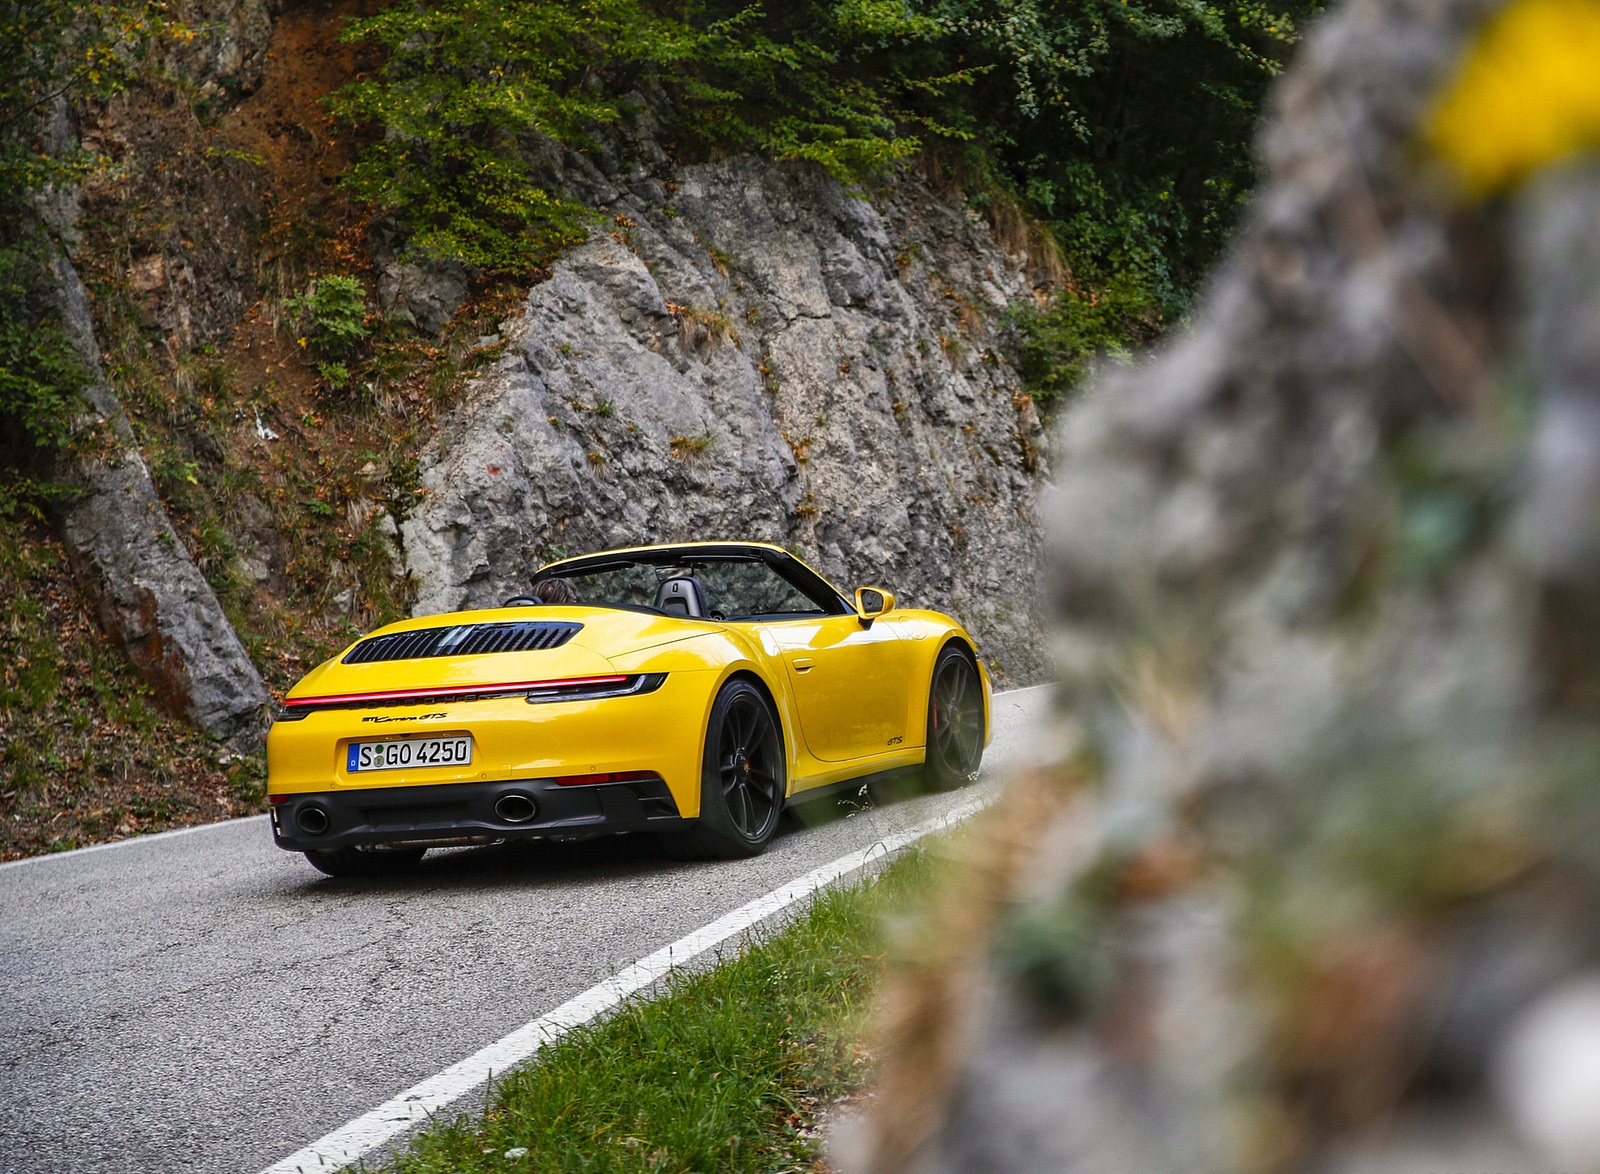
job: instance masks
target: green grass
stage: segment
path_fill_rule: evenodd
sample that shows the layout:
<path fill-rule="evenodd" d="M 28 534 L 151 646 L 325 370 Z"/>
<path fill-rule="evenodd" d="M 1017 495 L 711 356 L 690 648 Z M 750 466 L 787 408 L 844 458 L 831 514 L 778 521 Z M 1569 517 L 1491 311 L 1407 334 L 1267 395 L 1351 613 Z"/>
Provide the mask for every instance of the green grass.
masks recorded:
<path fill-rule="evenodd" d="M 915 852 L 899 859 L 877 879 L 825 892 L 791 922 L 710 967 L 677 973 L 658 997 L 633 1001 L 600 1023 L 576 1030 L 495 1086 L 486 1115 L 433 1125 L 383 1169 L 394 1174 L 471 1174 L 482 1171 L 640 1172 L 821 1170 L 812 1129 L 818 1109 L 862 1086 L 871 1073 L 867 1053 L 859 1041 L 866 1011 L 882 973 L 885 910 L 925 886 L 931 866 L 926 856 Z"/>

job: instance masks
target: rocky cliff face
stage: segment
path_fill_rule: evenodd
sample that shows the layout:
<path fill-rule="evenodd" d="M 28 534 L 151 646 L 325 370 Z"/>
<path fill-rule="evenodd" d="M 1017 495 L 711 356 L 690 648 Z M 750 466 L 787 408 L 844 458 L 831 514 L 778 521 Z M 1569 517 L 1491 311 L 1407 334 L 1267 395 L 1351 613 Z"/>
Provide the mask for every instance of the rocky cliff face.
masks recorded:
<path fill-rule="evenodd" d="M 540 563 L 565 554 L 630 543 L 737 537 L 787 544 L 847 588 L 870 582 L 893 589 L 903 604 L 949 610 L 963 620 L 1008 680 L 1035 680 L 1043 668 L 1034 603 L 1038 590 L 1033 496 L 1045 473 L 1039 416 L 999 349 L 998 323 L 1009 301 L 1028 292 L 1019 262 L 1001 250 L 984 220 L 909 181 L 872 200 L 850 194 L 817 169 L 745 158 L 684 169 L 670 182 L 644 174 L 578 177 L 585 197 L 609 222 L 530 292 L 519 316 L 505 325 L 504 351 L 421 457 L 426 499 L 402 527 L 405 561 L 418 586 L 418 613 L 497 603 L 518 592 Z M 428 290 L 414 297 L 426 316 Z"/>
<path fill-rule="evenodd" d="M 158 495 L 128 419 L 105 372 L 86 291 L 70 256 L 57 246 L 51 265 L 51 289 L 59 318 L 88 375 L 81 424 L 102 434 L 99 441 L 64 456 L 55 475 L 79 491 L 55 510 L 61 538 L 107 632 L 119 641 L 164 708 L 184 717 L 212 736 L 249 749 L 260 743 L 271 698 L 215 594 L 179 538 Z M 214 85 L 218 69 L 247 69 L 246 81 L 256 82 L 269 26 L 264 7 L 247 3 L 229 9 L 211 37 L 196 37 L 191 54 L 180 64 L 195 85 Z M 38 204 L 42 229 L 58 242 L 78 240 L 79 192 L 61 189 Z M 64 154 L 74 146 L 65 102 L 56 102 L 45 138 L 51 151 Z M 185 311 L 168 324 L 186 343 L 193 340 L 191 316 Z M 193 272 L 183 269 L 191 295 L 198 293 Z M 236 289 L 236 283 L 216 282 L 218 289 Z"/>
<path fill-rule="evenodd" d="M 205 98 L 226 101 L 256 89 L 264 74 L 274 15 L 285 7 L 283 0 L 179 0 L 170 6 L 171 18 L 195 34 L 192 38 L 174 41 L 166 54 L 165 67 Z"/>
<path fill-rule="evenodd" d="M 265 726 L 270 697 L 210 586 L 178 539 L 137 448 L 134 435 L 102 369 L 86 296 L 71 262 L 63 254 L 54 260 L 54 275 L 61 320 L 91 377 L 85 392 L 85 421 L 103 429 L 103 441 L 92 450 L 61 462 L 60 478 L 82 492 L 57 509 L 61 537 L 108 633 L 119 640 L 164 707 L 183 716 L 209 734 L 247 747 L 257 745 Z"/>

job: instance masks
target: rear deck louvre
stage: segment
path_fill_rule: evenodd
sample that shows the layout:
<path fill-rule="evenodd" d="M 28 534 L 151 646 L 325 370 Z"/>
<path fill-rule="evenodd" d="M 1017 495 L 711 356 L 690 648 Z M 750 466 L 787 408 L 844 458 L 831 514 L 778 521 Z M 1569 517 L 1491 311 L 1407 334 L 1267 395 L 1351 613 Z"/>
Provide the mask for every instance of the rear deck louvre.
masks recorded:
<path fill-rule="evenodd" d="M 353 664 L 487 653 L 553 649 L 565 644 L 583 627 L 579 623 L 534 621 L 451 626 L 426 629 L 370 638 L 359 643 L 343 658 L 343 663 Z"/>

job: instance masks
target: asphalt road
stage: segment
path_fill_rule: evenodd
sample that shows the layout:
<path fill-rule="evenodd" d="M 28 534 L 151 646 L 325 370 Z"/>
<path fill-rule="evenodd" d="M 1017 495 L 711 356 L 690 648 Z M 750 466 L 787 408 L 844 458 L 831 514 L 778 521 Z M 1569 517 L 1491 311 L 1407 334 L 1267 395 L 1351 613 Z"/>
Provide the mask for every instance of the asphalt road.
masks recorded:
<path fill-rule="evenodd" d="M 334 880 L 274 846 L 264 816 L 0 867 L 0 1173 L 253 1174 L 599 982 L 617 969 L 822 864 L 932 817 L 972 791 L 881 805 L 780 835 L 765 855 L 749 861 L 686 864 L 667 859 L 647 837 L 433 852 L 412 876 L 398 880 Z M 1046 709 L 1047 689 L 1000 694 L 981 789 L 1026 758 Z"/>

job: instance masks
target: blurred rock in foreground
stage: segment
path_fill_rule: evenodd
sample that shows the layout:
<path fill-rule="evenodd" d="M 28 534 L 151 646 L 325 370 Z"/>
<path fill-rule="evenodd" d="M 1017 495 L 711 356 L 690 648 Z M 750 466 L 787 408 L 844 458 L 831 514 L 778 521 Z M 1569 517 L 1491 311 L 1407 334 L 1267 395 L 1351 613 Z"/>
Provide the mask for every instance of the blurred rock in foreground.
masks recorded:
<path fill-rule="evenodd" d="M 1058 770 L 1016 781 L 972 847 L 971 876 L 948 896 L 891 984 L 882 1082 L 869 1123 L 837 1159 L 849 1171 L 1075 1172 L 1596 1170 L 1600 1160 L 1600 624 L 1600 163 L 1570 146 L 1600 143 L 1600 76 L 1586 31 L 1600 27 L 1593 0 L 1519 0 L 1503 12 L 1480 0 L 1358 0 L 1326 17 L 1281 85 L 1262 144 L 1267 174 L 1251 217 L 1184 334 L 1143 365 L 1101 376 L 1063 421 L 1045 520 L 1061 718 L 1077 749 Z M 1521 159 L 1468 190 L 1445 157 L 1465 140 L 1476 154 Z M 1498 87 L 1455 141 L 1434 112 L 1472 86 Z M 1455 80 L 1465 54 L 1484 67 Z"/>

